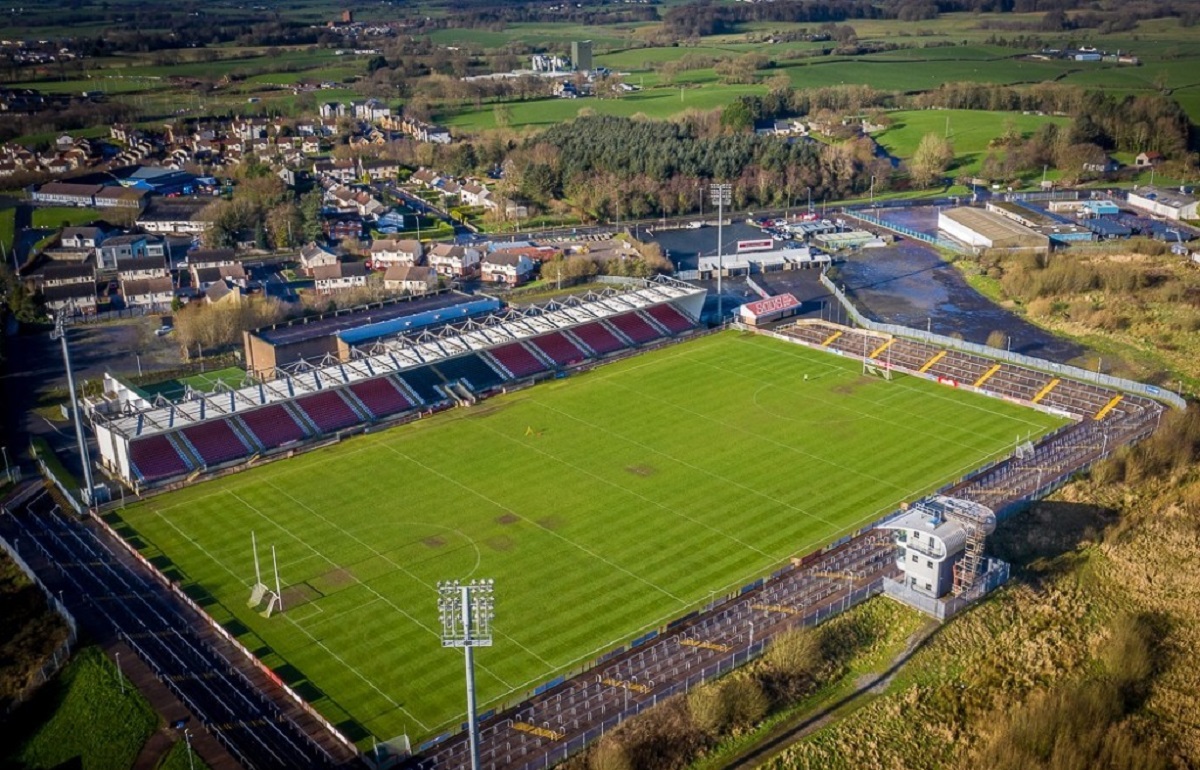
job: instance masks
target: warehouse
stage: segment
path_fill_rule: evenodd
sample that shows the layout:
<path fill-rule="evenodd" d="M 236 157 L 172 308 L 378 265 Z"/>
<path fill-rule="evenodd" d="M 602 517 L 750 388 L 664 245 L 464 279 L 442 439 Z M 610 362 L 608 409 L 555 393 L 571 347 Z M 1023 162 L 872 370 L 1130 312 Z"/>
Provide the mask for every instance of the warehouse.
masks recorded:
<path fill-rule="evenodd" d="M 1049 251 L 1049 237 L 1017 222 L 994 213 L 974 208 L 960 207 L 938 212 L 938 229 L 954 239 L 977 249 L 992 249 Z"/>
<path fill-rule="evenodd" d="M 1158 216 L 1177 221 L 1185 219 L 1199 219 L 1197 198 L 1182 191 L 1167 190 L 1147 186 L 1128 193 L 1127 200 L 1131 205 L 1149 212 Z"/>

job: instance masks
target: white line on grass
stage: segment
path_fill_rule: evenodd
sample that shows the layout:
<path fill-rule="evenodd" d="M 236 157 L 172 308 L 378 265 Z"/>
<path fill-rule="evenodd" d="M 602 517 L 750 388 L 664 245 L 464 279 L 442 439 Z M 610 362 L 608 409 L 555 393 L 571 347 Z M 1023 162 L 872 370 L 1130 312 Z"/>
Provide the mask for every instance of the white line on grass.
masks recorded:
<path fill-rule="evenodd" d="M 516 439 L 492 428 L 484 426 L 489 431 L 509 442 L 535 452 L 592 478 L 601 483 L 638 498 L 649 504 L 710 531 L 745 548 L 768 558 L 778 558 L 747 542 L 674 509 L 659 501 L 616 483 L 547 451 Z M 707 471 L 655 448 L 607 429 L 540 401 L 531 398 L 532 403 L 600 432 L 606 433 L 706 475 L 741 488 L 810 517 L 825 521 L 818 516 L 796 506 L 784 503 L 741 483 Z"/>
<path fill-rule="evenodd" d="M 268 481 L 267 484 L 302 508 L 323 521 L 371 552 L 377 557 L 382 559 L 417 583 L 429 589 L 431 593 L 436 595 L 437 588 L 352 533 L 336 524 L 310 506 Z M 549 666 L 553 665 L 536 653 L 503 632 L 497 631 L 497 633 L 512 642 L 535 658 L 544 665 Z M 456 532 L 474 545 L 474 540 L 455 530 L 451 530 Z M 499 681 L 509 687 L 507 683 L 497 675 L 489 671 Z M 477 568 L 479 564 L 480 553 L 476 545 Z M 480 668 L 488 669 L 480 664 Z M 444 529 L 452 529 L 447 527 L 440 527 Z"/>
<path fill-rule="evenodd" d="M 588 548 L 519 513 L 508 508 L 496 500 L 450 476 L 396 449 L 389 444 L 383 444 L 393 452 L 416 465 L 496 507 L 503 512 L 515 515 L 560 540 L 619 571 L 686 606 L 687 602 L 669 591 L 619 565 L 612 562 Z"/>
<path fill-rule="evenodd" d="M 352 673 L 378 693 L 394 707 L 402 711 L 411 718 L 424 730 L 428 729 L 425 724 L 387 694 L 381 690 L 369 679 L 339 656 L 331 651 L 324 643 L 315 637 L 285 612 L 282 617 L 307 636 L 314 644 L 320 647 Z M 160 513 L 156 512 L 159 517 L 186 540 L 192 544 L 201 551 L 219 567 L 241 582 L 241 579 L 233 570 L 217 559 L 195 540 L 181 530 Z M 231 491 L 229 494 L 276 527 L 279 526 L 252 505 Z M 365 586 L 368 590 L 372 590 L 369 586 Z"/>

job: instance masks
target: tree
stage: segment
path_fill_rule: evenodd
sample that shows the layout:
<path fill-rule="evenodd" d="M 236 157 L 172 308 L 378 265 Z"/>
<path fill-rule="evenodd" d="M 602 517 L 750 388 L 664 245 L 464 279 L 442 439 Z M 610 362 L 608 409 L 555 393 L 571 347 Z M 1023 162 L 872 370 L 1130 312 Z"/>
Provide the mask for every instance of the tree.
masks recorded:
<path fill-rule="evenodd" d="M 303 238 L 307 241 L 314 241 L 319 239 L 323 234 L 322 212 L 324 196 L 323 192 L 318 188 L 303 195 L 300 201 L 300 215 L 302 223 Z"/>
<path fill-rule="evenodd" d="M 910 162 L 910 174 L 915 184 L 920 187 L 926 187 L 942 177 L 954 158 L 953 148 L 949 140 L 935 133 L 929 133 L 923 137 Z"/>

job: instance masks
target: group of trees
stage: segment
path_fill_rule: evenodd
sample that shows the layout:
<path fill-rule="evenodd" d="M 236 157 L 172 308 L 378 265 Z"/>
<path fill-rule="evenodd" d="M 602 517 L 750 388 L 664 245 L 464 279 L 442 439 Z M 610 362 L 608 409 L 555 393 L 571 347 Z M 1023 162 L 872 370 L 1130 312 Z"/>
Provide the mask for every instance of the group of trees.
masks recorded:
<path fill-rule="evenodd" d="M 776 139 L 726 130 L 711 115 L 695 114 L 675 123 L 604 116 L 584 116 L 571 124 L 553 127 L 512 151 L 505 165 L 507 183 L 520 195 L 541 203 L 557 197 L 571 200 L 584 214 L 601 219 L 635 218 L 688 213 L 705 207 L 706 185 L 715 180 L 732 182 L 735 207 L 786 207 L 810 194 L 816 200 L 847 197 L 863 192 L 874 174 L 880 190 L 891 171 L 887 161 L 876 157 L 871 143 L 859 140 L 833 145 L 781 142 Z"/>
<path fill-rule="evenodd" d="M 213 224 L 203 234 L 204 244 L 210 248 L 227 248 L 249 239 L 260 249 L 280 249 L 293 247 L 307 240 L 313 240 L 321 235 L 320 191 L 315 199 L 305 196 L 298 205 L 293 194 L 280 179 L 264 167 L 248 164 L 238 169 L 240 179 L 231 198 L 214 201 L 203 209 L 200 216 Z"/>

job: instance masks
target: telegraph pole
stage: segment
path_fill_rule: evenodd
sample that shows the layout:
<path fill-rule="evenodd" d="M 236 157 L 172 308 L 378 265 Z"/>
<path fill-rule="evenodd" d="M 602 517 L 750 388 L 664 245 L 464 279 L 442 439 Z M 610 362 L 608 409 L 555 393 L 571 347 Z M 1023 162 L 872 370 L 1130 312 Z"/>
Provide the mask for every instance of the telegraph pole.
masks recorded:
<path fill-rule="evenodd" d="M 723 206 L 731 203 L 731 195 L 732 185 L 728 183 L 712 184 L 710 188 L 712 200 L 718 207 L 718 247 L 717 292 L 718 296 L 717 309 L 718 323 L 723 323 L 723 308 L 722 285 L 723 263 Z"/>

